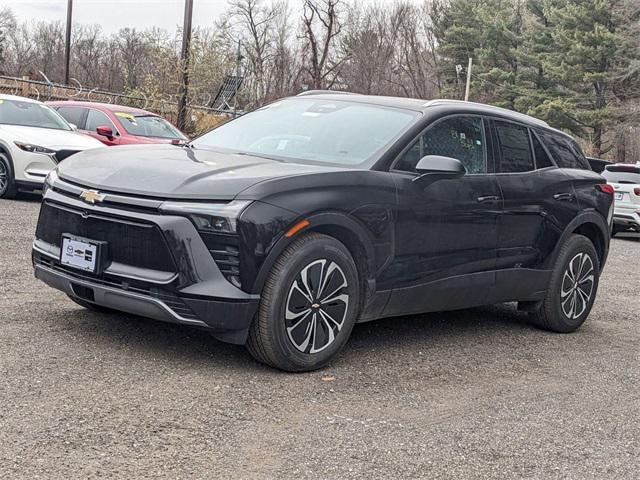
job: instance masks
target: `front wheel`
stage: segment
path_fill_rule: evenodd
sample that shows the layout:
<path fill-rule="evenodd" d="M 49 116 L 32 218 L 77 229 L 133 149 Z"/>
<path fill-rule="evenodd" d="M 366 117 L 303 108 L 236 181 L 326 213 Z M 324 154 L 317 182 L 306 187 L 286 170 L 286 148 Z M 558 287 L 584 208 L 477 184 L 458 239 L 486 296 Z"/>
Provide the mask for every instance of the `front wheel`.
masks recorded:
<path fill-rule="evenodd" d="M 14 179 L 11 163 L 6 155 L 0 153 L 0 198 L 10 199 L 15 197 L 17 192 L 17 188 Z"/>
<path fill-rule="evenodd" d="M 276 261 L 273 269 L 265 283 L 258 313 L 252 325 L 247 342 L 247 349 L 257 360 L 273 367 L 292 372 L 309 371 L 323 367 L 333 359 L 346 343 L 357 318 L 360 301 L 359 277 L 355 263 L 347 248 L 333 237 L 311 232 L 301 237 L 288 246 Z"/>
<path fill-rule="evenodd" d="M 597 253 L 591 241 L 582 235 L 572 235 L 561 248 L 552 273 L 548 291 L 538 310 L 533 315 L 535 323 L 542 328 L 561 333 L 568 333 L 577 330 L 584 322 L 588 316 L 595 300 L 599 280 L 600 266 Z"/>

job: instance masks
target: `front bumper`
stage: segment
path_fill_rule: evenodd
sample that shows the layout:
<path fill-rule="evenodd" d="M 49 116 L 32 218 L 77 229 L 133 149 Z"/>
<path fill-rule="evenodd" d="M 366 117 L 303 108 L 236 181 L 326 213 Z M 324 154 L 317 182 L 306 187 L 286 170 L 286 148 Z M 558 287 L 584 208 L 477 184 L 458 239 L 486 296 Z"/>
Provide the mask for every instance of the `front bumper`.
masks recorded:
<path fill-rule="evenodd" d="M 259 296 L 246 293 L 233 285 L 225 278 L 192 223 L 187 218 L 159 214 L 147 208 L 142 210 L 115 208 L 111 206 L 90 206 L 73 195 L 74 185 L 66 185 L 67 191 L 61 189 L 58 182 L 55 188 L 48 190 L 45 195 L 32 255 L 36 277 L 48 285 L 76 298 L 105 307 L 158 320 L 207 328 L 215 337 L 230 343 L 243 344 L 258 306 Z M 110 262 L 101 273 L 87 273 L 59 264 L 60 250 L 56 234 L 50 234 L 55 225 L 51 218 L 56 210 L 60 210 L 71 220 L 56 228 L 95 240 L 112 240 L 113 246 Z M 138 264 L 127 263 L 127 251 L 133 251 Z M 119 245 L 114 238 L 113 231 L 124 238 Z M 168 257 L 162 261 L 153 256 Z M 144 249 L 153 249 L 152 256 Z M 107 230 L 113 221 L 113 230 Z M 156 231 L 160 239 L 153 236 Z"/>
<path fill-rule="evenodd" d="M 616 206 L 614 211 L 613 222 L 615 226 L 620 227 L 627 229 L 633 229 L 640 232 L 640 208 L 632 207 L 634 208 L 627 208 L 620 206 Z"/>

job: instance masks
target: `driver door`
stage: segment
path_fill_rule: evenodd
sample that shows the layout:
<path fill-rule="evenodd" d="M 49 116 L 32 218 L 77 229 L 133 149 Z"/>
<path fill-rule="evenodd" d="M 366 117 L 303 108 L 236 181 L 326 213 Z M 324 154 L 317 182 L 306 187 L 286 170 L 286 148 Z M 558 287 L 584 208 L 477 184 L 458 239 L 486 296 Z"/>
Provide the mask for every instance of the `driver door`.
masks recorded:
<path fill-rule="evenodd" d="M 498 182 L 493 172 L 493 161 L 488 152 L 484 121 L 480 116 L 456 115 L 443 118 L 430 125 L 405 151 L 396 162 L 391 171 L 398 191 L 398 207 L 395 231 L 395 259 L 387 272 L 389 284 L 393 284 L 393 290 L 384 315 L 392 315 L 452 309 L 482 305 L 495 281 L 498 218 L 502 208 L 502 199 Z M 467 175 L 457 179 L 437 181 L 426 186 L 413 181 L 418 174 L 415 169 L 419 159 L 427 155 L 439 155 L 455 158 L 461 161 L 467 169 Z"/>

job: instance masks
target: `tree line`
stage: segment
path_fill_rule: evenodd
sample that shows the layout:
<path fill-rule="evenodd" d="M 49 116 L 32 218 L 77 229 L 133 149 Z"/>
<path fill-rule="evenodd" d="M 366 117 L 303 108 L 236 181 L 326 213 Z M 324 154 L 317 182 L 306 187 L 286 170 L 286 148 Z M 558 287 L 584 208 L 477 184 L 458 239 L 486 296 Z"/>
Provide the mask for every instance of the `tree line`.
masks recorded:
<path fill-rule="evenodd" d="M 531 114 L 578 136 L 588 154 L 624 161 L 640 161 L 640 143 L 637 135 L 640 116 L 640 6 L 636 0 L 428 0 L 422 3 L 406 0 L 385 4 L 352 0 L 229 0 L 224 14 L 205 28 L 197 28 L 193 31 L 189 67 L 191 104 L 206 104 L 216 92 L 226 75 L 235 73 L 238 52 L 245 81 L 238 100 L 240 108 L 250 109 L 269 101 L 307 89 L 336 89 L 368 94 L 405 96 L 421 98 L 463 98 L 468 57 L 473 59 L 471 99 Z M 152 28 L 141 30 L 127 27 L 109 35 L 98 25 L 72 25 L 71 76 L 85 87 L 171 98 L 179 91 L 183 66 L 179 57 L 181 33 Z M 16 18 L 9 6 L 0 11 L 0 74 L 38 78 L 40 71 L 53 81 L 63 80 L 64 22 L 24 22 Z"/>

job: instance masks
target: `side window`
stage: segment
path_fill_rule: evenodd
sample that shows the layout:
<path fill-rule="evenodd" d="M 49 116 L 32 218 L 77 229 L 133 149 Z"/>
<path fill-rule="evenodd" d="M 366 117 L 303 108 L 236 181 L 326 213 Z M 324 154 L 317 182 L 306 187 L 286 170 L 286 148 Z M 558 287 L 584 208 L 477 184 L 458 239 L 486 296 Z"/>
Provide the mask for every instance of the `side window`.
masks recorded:
<path fill-rule="evenodd" d="M 97 110 L 89 109 L 89 112 L 87 116 L 85 130 L 90 131 L 95 131 L 97 127 L 102 126 L 110 126 L 115 134 L 116 128 L 108 117 L 103 113 Z"/>
<path fill-rule="evenodd" d="M 499 160 L 498 172 L 504 173 L 527 172 L 535 169 L 529 138 L 528 128 L 515 124 L 506 122 L 496 121 L 494 122 L 498 144 L 498 148 L 500 153 Z"/>
<path fill-rule="evenodd" d="M 538 131 L 538 133 L 553 156 L 558 166 L 562 168 L 585 169 L 590 170 L 588 163 L 584 157 L 578 146 L 568 139 L 561 135 L 544 131 Z"/>
<path fill-rule="evenodd" d="M 437 155 L 451 157 L 461 161 L 469 174 L 486 173 L 486 158 L 483 131 L 483 125 L 481 117 L 472 117 L 456 116 L 439 122 L 425 131 L 403 155 L 396 164 L 394 168 L 401 171 L 415 172 L 416 165 L 421 158 L 428 155 Z"/>
<path fill-rule="evenodd" d="M 82 118 L 84 113 L 84 109 L 76 107 L 58 107 L 57 111 L 66 121 L 75 125 L 79 128 L 83 128 L 82 122 Z"/>
<path fill-rule="evenodd" d="M 535 160 L 536 162 L 536 168 L 539 169 L 554 166 L 554 164 L 550 158 L 536 134 L 532 130 L 531 135 L 533 144 Z"/>

